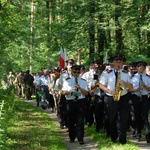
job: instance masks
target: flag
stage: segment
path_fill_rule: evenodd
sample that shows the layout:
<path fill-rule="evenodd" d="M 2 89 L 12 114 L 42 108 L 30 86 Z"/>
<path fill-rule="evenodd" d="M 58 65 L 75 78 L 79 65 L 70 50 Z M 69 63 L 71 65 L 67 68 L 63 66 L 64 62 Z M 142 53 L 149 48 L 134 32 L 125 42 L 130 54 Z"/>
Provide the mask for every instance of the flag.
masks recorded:
<path fill-rule="evenodd" d="M 65 57 L 66 57 L 64 51 L 62 47 L 60 49 L 59 64 L 61 69 L 65 67 L 65 60 L 66 62 Z"/>
<path fill-rule="evenodd" d="M 66 49 L 64 47 L 64 54 L 65 66 L 65 68 L 67 64 L 66 61 L 68 60 L 67 53 Z"/>

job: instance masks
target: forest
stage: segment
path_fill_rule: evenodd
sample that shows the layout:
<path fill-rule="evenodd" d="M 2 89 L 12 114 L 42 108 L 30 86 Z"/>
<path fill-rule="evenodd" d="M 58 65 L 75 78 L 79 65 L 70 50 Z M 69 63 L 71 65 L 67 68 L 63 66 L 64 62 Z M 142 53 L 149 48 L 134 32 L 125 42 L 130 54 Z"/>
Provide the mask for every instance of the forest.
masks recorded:
<path fill-rule="evenodd" d="M 29 69 L 33 72 L 37 72 L 39 69 L 44 67 L 50 69 L 59 65 L 58 61 L 60 53 L 60 47 L 66 48 L 67 56 L 76 60 L 77 60 L 77 49 L 81 47 L 81 62 L 87 66 L 95 60 L 100 59 L 101 63 L 105 63 L 107 57 L 116 54 L 121 54 L 125 56 L 127 60 L 127 63 L 134 61 L 144 60 L 150 64 L 150 4 L 150 0 L 0 0 L 0 31 L 1 29 L 0 38 L 0 70 L 1 68 L 0 76 L 6 74 L 10 71 L 16 72 L 20 70 L 25 70 Z"/>

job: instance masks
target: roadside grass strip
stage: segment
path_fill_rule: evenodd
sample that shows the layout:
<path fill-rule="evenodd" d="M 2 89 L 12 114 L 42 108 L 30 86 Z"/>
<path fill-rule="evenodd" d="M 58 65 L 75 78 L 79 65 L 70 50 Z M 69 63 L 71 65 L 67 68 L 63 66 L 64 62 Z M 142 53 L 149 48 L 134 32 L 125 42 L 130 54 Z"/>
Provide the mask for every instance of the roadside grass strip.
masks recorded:
<path fill-rule="evenodd" d="M 56 125 L 55 124 L 46 113 L 36 107 L 29 104 L 22 100 L 20 100 L 16 98 L 15 100 L 14 111 L 13 110 L 14 116 L 13 121 L 11 121 L 10 125 L 7 129 L 7 134 L 8 138 L 7 138 L 5 150 L 66 150 L 66 148 L 63 142 L 63 140 L 59 134 L 56 129 Z"/>
<path fill-rule="evenodd" d="M 139 150 L 138 146 L 134 144 L 129 141 L 126 142 L 128 143 L 123 145 L 118 142 L 114 143 L 110 141 L 112 140 L 108 137 L 106 137 L 106 136 L 103 130 L 102 130 L 98 133 L 95 132 L 95 128 L 94 125 L 91 127 L 89 128 L 86 124 L 85 128 L 86 132 L 90 137 L 92 139 L 97 143 L 98 147 L 99 150 Z"/>

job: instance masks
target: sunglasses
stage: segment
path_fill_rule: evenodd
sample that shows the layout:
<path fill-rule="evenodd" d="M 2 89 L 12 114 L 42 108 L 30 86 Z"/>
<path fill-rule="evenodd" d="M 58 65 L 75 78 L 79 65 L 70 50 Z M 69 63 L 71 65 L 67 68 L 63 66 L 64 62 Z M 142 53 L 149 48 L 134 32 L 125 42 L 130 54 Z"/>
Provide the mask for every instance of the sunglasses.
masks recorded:
<path fill-rule="evenodd" d="M 78 73 L 79 75 L 80 71 L 73 71 L 73 73 Z"/>
<path fill-rule="evenodd" d="M 123 61 L 120 59 L 114 59 L 114 61 Z"/>
<path fill-rule="evenodd" d="M 73 62 L 68 62 L 68 64 L 73 64 Z"/>

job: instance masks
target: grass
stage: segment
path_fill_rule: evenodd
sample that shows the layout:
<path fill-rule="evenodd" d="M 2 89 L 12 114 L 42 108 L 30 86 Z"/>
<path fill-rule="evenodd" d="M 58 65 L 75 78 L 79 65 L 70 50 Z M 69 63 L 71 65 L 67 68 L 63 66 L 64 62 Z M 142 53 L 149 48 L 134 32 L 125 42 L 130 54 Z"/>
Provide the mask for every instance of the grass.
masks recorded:
<path fill-rule="evenodd" d="M 126 142 L 128 143 L 123 145 L 118 142 L 119 143 L 115 142 L 117 143 L 112 143 L 110 138 L 106 137 L 105 133 L 103 132 L 105 131 L 101 131 L 98 133 L 95 132 L 95 129 L 94 124 L 93 126 L 89 128 L 88 126 L 85 126 L 85 129 L 88 134 L 90 137 L 92 139 L 97 143 L 99 150 L 139 150 L 139 148 L 134 144 L 129 141 Z"/>
<path fill-rule="evenodd" d="M 6 143 L 5 150 L 59 150 L 66 150 L 66 148 L 63 142 L 63 140 L 60 136 L 56 129 L 56 126 L 54 122 L 49 118 L 48 114 L 47 114 L 41 110 L 38 109 L 38 108 L 31 105 L 22 100 L 19 100 L 15 99 L 15 104 L 14 108 L 15 118 L 11 120 L 10 124 L 7 130 L 7 135 L 8 137 Z"/>
<path fill-rule="evenodd" d="M 7 94 L 6 93 L 4 98 L 1 93 L 0 98 L 0 100 L 3 99 L 8 102 L 9 101 L 14 102 L 9 104 L 9 106 L 13 106 L 10 108 L 14 108 L 8 113 L 6 124 L 6 129 L 7 127 L 6 134 L 6 138 L 5 147 L 4 149 L 0 148 L 0 150 L 64 150 L 68 149 L 66 148 L 62 138 L 59 134 L 56 128 L 56 124 L 50 118 L 47 113 L 28 103 L 27 103 L 23 100 L 18 99 L 11 96 Z M 98 147 L 99 150 L 139 150 L 139 148 L 134 144 L 129 141 L 124 145 L 122 145 L 118 143 L 112 143 L 110 139 L 105 137 L 105 134 L 102 130 L 99 134 L 95 132 L 95 127 L 93 124 L 93 126 L 89 128 L 85 125 L 85 130 L 91 138 L 92 139 L 97 143 Z M 5 110 L 9 110 L 7 109 L 5 108 Z"/>

